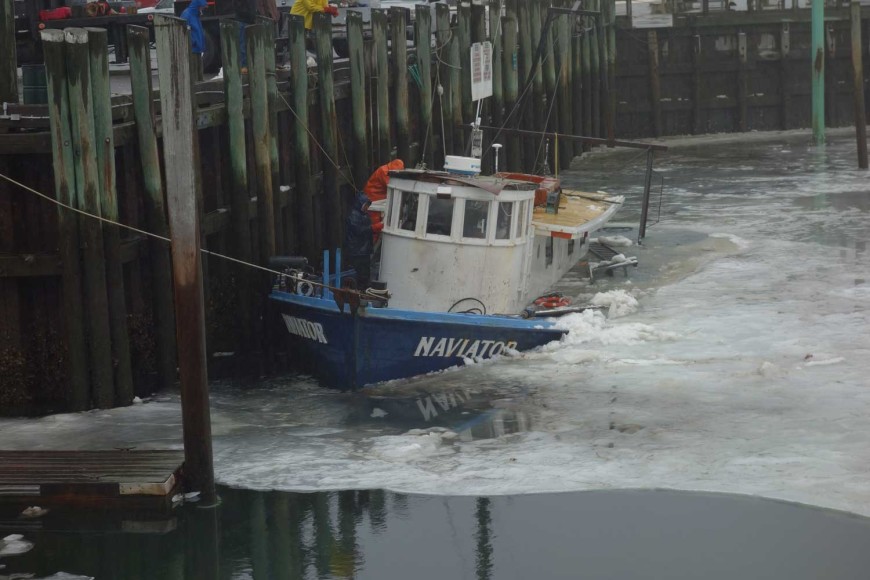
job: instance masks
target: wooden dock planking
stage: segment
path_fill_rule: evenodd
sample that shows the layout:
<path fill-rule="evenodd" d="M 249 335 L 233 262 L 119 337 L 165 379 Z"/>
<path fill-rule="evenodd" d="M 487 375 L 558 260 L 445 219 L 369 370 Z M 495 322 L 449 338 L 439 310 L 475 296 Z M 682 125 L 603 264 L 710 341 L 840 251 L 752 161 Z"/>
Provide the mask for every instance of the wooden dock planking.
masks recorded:
<path fill-rule="evenodd" d="M 39 505 L 66 506 L 94 505 L 108 509 L 121 508 L 170 508 L 172 496 L 180 486 L 180 474 L 185 454 L 180 450 L 105 450 L 101 451 L 0 451 L 0 503 L 33 503 L 38 501 Z"/>

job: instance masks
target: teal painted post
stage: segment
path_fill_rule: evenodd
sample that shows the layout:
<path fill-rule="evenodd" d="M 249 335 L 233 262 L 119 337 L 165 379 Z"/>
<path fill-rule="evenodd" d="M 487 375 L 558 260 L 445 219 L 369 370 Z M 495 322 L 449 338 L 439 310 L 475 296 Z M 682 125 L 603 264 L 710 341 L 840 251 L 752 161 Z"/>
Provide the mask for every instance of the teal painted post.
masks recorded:
<path fill-rule="evenodd" d="M 75 155 L 77 203 L 78 207 L 94 215 L 101 215 L 99 174 L 95 138 L 90 78 L 90 63 L 86 30 L 79 28 L 69 28 L 65 30 L 67 77 L 72 130 L 71 134 Z M 94 405 L 100 408 L 111 408 L 114 404 L 114 392 L 110 325 L 103 235 L 101 222 L 88 218 L 80 222 L 81 240 L 83 247 L 86 320 L 89 340 L 91 373 L 91 391 Z"/>
<path fill-rule="evenodd" d="M 291 84 L 293 88 L 293 109 L 296 115 L 293 139 L 295 156 L 295 175 L 296 197 L 299 203 L 299 218 L 297 223 L 300 233 L 299 237 L 303 255 L 314 261 L 320 249 L 317 245 L 318 233 L 317 217 L 314 211 L 314 204 L 311 174 L 310 140 L 308 132 L 309 113 L 308 106 L 308 72 L 305 40 L 304 17 L 294 15 L 289 18 L 290 57 L 291 63 Z"/>
<path fill-rule="evenodd" d="M 139 155 L 145 193 L 143 200 L 145 219 L 149 231 L 169 238 L 169 229 L 166 219 L 166 210 L 160 164 L 155 120 L 150 51 L 150 30 L 144 27 L 128 26 L 128 43 L 134 115 L 138 137 Z M 177 356 L 175 319 L 170 250 L 164 241 L 151 239 L 148 246 L 152 279 L 151 289 L 155 324 L 155 335 L 157 355 L 157 372 L 160 386 L 168 389 L 176 382 Z"/>
<path fill-rule="evenodd" d="M 431 11 L 427 5 L 417 5 L 415 19 L 415 36 L 417 63 L 422 83 L 420 90 L 420 121 L 419 125 L 421 136 L 420 145 L 422 149 L 421 160 L 428 168 L 435 169 L 434 143 L 433 134 L 434 130 L 432 113 L 433 107 L 431 46 L 432 34 Z"/>
<path fill-rule="evenodd" d="M 393 67 L 392 76 L 394 85 L 393 89 L 397 148 L 397 158 L 402 160 L 407 166 L 412 167 L 417 163 L 411 156 L 411 140 L 409 102 L 408 66 L 406 31 L 408 16 L 408 9 L 401 7 L 391 7 L 390 12 L 392 56 Z"/>
<path fill-rule="evenodd" d="M 824 0 L 812 0 L 811 42 L 812 68 L 812 122 L 814 142 L 818 145 L 824 144 L 825 140 L 825 71 Z"/>
<path fill-rule="evenodd" d="M 374 46 L 374 56 L 375 98 L 377 114 L 376 126 L 377 142 L 377 153 L 376 164 L 380 165 L 390 162 L 392 155 L 392 148 L 390 126 L 389 77 L 389 64 L 387 44 L 387 12 L 383 10 L 372 10 L 371 17 L 371 22 Z"/>
<path fill-rule="evenodd" d="M 450 16 L 450 7 L 444 3 L 436 3 L 436 55 L 438 59 L 438 81 L 440 86 L 438 98 L 441 124 L 443 127 L 441 159 L 445 156 L 453 152 L 452 100 L 451 80 L 452 76 L 448 64 L 451 40 L 451 34 L 449 22 Z"/>
<path fill-rule="evenodd" d="M 108 34 L 105 29 L 87 28 L 90 57 L 91 89 L 95 130 L 95 139 L 100 185 L 100 207 L 104 218 L 118 222 L 119 216 L 115 172 L 115 156 L 108 62 Z M 116 406 L 124 406 L 132 404 L 134 393 L 123 273 L 120 232 L 117 226 L 105 224 L 103 230 L 106 264 L 106 272 L 115 387 L 114 397 Z"/>
<path fill-rule="evenodd" d="M 363 34 L 363 14 L 355 10 L 348 10 L 346 17 L 346 23 L 349 58 L 352 120 L 353 149 L 352 153 L 354 181 L 359 184 L 365 183 L 369 169 L 366 124 L 367 126 L 365 79 L 365 60 Z"/>
<path fill-rule="evenodd" d="M 328 248 L 339 248 L 342 242 L 343 212 L 338 187 L 338 175 L 340 168 L 331 166 L 339 163 L 338 148 L 337 120 L 333 66 L 332 17 L 324 13 L 314 15 L 314 24 L 318 70 L 318 79 L 320 102 L 322 144 L 325 158 L 321 164 L 324 168 L 322 185 L 324 195 L 323 200 L 324 222 L 326 226 L 326 240 Z"/>
<path fill-rule="evenodd" d="M 57 216 L 62 275 L 62 295 L 70 380 L 70 388 L 67 395 L 67 405 L 69 411 L 83 411 L 88 409 L 90 401 L 83 301 L 78 215 L 60 207 Z M 40 32 L 46 66 L 53 168 L 57 201 L 76 207 L 74 153 L 71 136 L 66 67 L 64 56 L 64 35 L 62 30 L 47 29 Z"/>

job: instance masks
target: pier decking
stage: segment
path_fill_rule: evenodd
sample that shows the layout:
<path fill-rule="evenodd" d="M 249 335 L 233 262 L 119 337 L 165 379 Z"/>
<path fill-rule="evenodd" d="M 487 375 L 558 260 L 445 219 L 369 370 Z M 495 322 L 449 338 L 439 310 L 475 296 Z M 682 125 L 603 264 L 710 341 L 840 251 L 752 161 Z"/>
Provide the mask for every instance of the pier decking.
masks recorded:
<path fill-rule="evenodd" d="M 180 477 L 184 456 L 183 450 L 103 450 L 99 451 L 0 451 L 0 504 L 38 505 L 42 507 L 66 506 L 160 510 L 171 508 L 171 497 L 180 489 Z"/>

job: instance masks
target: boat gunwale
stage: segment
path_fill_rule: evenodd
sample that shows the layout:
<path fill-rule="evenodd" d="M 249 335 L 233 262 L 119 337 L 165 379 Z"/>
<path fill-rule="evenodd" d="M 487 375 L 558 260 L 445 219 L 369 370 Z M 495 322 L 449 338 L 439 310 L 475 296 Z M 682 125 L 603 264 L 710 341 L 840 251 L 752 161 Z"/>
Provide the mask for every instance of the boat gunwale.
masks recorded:
<path fill-rule="evenodd" d="M 567 330 L 557 328 L 554 323 L 540 319 L 524 319 L 517 315 L 493 314 L 479 314 L 419 311 L 389 308 L 371 308 L 361 307 L 357 314 L 360 318 L 453 325 L 481 327 L 486 326 L 522 330 L 534 330 L 565 335 Z M 320 310 L 335 314 L 351 314 L 343 310 L 340 310 L 334 300 L 317 297 L 310 297 L 274 289 L 270 294 L 270 298 L 276 301 Z"/>

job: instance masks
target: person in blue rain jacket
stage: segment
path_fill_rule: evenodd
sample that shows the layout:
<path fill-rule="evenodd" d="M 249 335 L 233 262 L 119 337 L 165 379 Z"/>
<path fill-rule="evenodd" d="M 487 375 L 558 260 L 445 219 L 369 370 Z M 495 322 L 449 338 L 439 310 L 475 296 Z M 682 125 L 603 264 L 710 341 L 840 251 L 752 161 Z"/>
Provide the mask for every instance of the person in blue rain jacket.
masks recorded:
<path fill-rule="evenodd" d="M 201 10 L 205 8 L 207 4 L 206 0 L 192 0 L 189 6 L 182 12 L 181 16 L 188 24 L 191 30 L 191 43 L 193 52 L 197 54 L 203 54 L 205 51 L 205 37 L 200 17 Z"/>
<path fill-rule="evenodd" d="M 364 192 L 358 192 L 355 197 L 353 209 L 347 216 L 345 226 L 345 235 L 343 251 L 343 260 L 357 272 L 356 276 L 359 289 L 364 290 L 369 286 L 371 273 L 371 255 L 373 251 L 373 233 L 372 222 L 368 212 L 370 201 Z"/>

